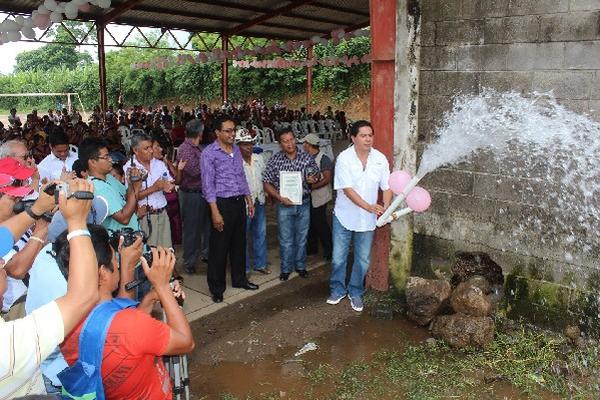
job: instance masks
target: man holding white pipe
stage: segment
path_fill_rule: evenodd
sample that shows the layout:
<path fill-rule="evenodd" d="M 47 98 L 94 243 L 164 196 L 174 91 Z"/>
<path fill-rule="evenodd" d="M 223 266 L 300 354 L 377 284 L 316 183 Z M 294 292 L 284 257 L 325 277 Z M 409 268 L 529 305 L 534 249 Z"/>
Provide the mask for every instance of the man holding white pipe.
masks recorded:
<path fill-rule="evenodd" d="M 330 296 L 327 300 L 328 304 L 336 305 L 348 294 L 353 310 L 359 312 L 363 310 L 364 279 L 369 268 L 371 247 L 377 219 L 389 205 L 392 195 L 388 182 L 390 173 L 388 161 L 382 153 L 372 148 L 374 134 L 372 126 L 368 121 L 360 120 L 351 125 L 350 134 L 353 145 L 338 156 L 335 168 L 334 187 L 337 192 L 332 225 L 333 237 L 332 271 L 330 281 Z M 354 243 L 354 260 L 350 280 L 346 286 L 347 259 L 352 239 Z M 379 189 L 383 191 L 383 206 L 377 203 Z"/>

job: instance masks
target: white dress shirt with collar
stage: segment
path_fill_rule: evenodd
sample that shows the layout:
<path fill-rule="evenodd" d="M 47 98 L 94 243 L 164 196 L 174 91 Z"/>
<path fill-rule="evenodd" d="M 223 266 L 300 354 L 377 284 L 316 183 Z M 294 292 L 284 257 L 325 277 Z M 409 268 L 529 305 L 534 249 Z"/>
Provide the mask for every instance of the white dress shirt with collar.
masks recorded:
<path fill-rule="evenodd" d="M 384 191 L 389 189 L 389 164 L 386 157 L 376 149 L 371 149 L 367 159 L 366 167 L 364 168 L 356 153 L 354 145 L 340 153 L 336 161 L 334 177 L 334 189 L 338 191 L 334 209 L 334 214 L 342 225 L 348 230 L 358 232 L 373 231 L 376 226 L 376 215 L 361 208 L 352 202 L 345 194 L 343 189 L 352 188 L 366 203 L 373 204 L 377 202 L 379 188 Z"/>
<path fill-rule="evenodd" d="M 153 185 L 157 180 L 165 178 L 170 181 L 173 181 L 167 166 L 163 161 L 153 158 L 150 162 L 150 171 L 146 171 L 146 168 L 134 157 L 133 159 L 136 166 L 139 170 L 148 172 L 148 175 L 146 181 L 142 182 L 141 190 L 145 190 Z M 154 209 L 159 209 L 167 206 L 167 202 L 166 198 L 162 190 L 151 194 L 145 198 L 138 201 L 138 206 L 148 206 Z M 125 176 L 128 176 L 128 170 L 132 167 L 130 159 L 124 166 L 124 170 Z"/>
<path fill-rule="evenodd" d="M 63 168 L 67 171 L 72 171 L 72 167 L 74 162 L 78 159 L 78 155 L 76 152 L 70 151 L 68 156 L 66 160 L 64 161 L 61 160 L 52 153 L 51 153 L 42 160 L 38 166 L 38 168 L 40 175 L 40 181 L 47 179 L 48 181 L 55 180 L 59 179 L 62 172 Z"/>

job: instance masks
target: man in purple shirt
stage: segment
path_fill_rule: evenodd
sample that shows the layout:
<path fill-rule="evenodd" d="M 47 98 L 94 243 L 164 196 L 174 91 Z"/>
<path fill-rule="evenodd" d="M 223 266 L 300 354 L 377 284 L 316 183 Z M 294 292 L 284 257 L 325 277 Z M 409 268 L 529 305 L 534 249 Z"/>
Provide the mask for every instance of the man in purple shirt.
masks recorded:
<path fill-rule="evenodd" d="M 208 285 L 215 303 L 222 302 L 226 284 L 225 278 L 227 258 L 229 257 L 231 267 L 232 287 L 250 290 L 257 290 L 258 286 L 248 281 L 245 273 L 246 251 L 246 217 L 254 214 L 253 202 L 244 172 L 242 155 L 238 147 L 234 144 L 235 130 L 235 124 L 231 117 L 223 116 L 215 120 L 214 124 L 216 136 L 216 140 L 201 152 L 202 189 L 204 196 L 209 205 L 212 222 L 212 226 L 209 243 L 209 258 L 207 275 Z"/>
<path fill-rule="evenodd" d="M 199 256 L 206 260 L 208 256 L 208 244 L 210 233 L 210 221 L 208 211 L 208 205 L 202 194 L 202 188 L 200 160 L 202 151 L 200 145 L 204 128 L 203 123 L 196 118 L 186 123 L 185 140 L 178 148 L 177 157 L 178 163 L 185 163 L 182 172 L 182 177 L 179 190 L 179 198 L 182 221 L 183 241 L 183 259 L 186 272 L 195 274 L 197 261 Z"/>

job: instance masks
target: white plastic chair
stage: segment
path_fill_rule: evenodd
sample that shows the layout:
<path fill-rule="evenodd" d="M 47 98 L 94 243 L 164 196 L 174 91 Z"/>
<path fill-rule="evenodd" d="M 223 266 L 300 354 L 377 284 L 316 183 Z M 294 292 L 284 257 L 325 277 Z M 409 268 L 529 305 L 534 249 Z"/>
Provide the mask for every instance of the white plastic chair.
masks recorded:
<path fill-rule="evenodd" d="M 274 136 L 274 131 L 270 128 L 267 127 L 263 129 L 264 135 L 264 139 L 263 137 L 264 142 L 262 143 L 272 143 L 275 141 Z"/>
<path fill-rule="evenodd" d="M 297 138 L 301 138 L 304 137 L 301 123 L 300 122 L 295 120 L 295 121 L 292 122 L 291 127 L 292 131 Z"/>

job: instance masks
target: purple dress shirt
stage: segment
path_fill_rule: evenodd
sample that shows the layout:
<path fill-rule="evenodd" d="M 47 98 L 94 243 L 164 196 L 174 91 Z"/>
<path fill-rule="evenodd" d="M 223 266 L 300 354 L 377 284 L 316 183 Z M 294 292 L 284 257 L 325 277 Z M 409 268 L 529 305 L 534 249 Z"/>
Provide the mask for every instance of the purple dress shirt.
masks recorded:
<path fill-rule="evenodd" d="M 184 190 L 189 190 L 198 191 L 202 189 L 201 170 L 200 160 L 202 151 L 201 147 L 194 144 L 190 138 L 186 138 L 182 144 L 178 147 L 177 157 L 178 163 L 182 160 L 187 160 L 187 164 L 183 170 L 182 179 L 179 187 Z"/>
<path fill-rule="evenodd" d="M 202 188 L 204 196 L 207 202 L 212 203 L 216 202 L 216 197 L 225 198 L 246 195 L 250 195 L 249 187 L 246 180 L 241 152 L 237 146 L 233 144 L 233 153 L 229 154 L 222 150 L 217 141 L 215 141 L 203 150 L 201 156 L 202 184 Z"/>

